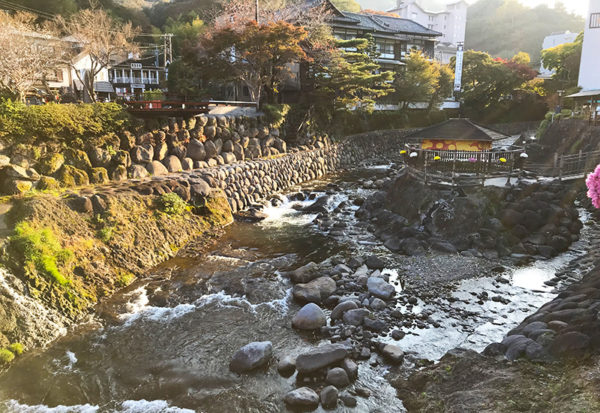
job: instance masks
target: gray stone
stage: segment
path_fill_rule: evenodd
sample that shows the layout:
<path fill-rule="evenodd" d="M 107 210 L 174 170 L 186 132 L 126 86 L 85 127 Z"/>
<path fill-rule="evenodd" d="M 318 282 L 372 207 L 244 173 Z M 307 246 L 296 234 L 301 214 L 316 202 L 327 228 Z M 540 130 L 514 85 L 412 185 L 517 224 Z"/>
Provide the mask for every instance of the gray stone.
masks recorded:
<path fill-rule="evenodd" d="M 193 170 L 194 165 L 194 161 L 190 158 L 184 158 L 182 162 L 182 167 L 184 171 L 189 171 Z"/>
<path fill-rule="evenodd" d="M 195 161 L 205 161 L 207 154 L 204 144 L 197 139 L 192 139 L 189 143 L 187 149 L 187 156 Z"/>
<path fill-rule="evenodd" d="M 231 152 L 224 152 L 220 155 L 222 156 L 225 163 L 226 164 L 234 164 L 237 160 L 236 156 Z"/>
<path fill-rule="evenodd" d="M 338 388 L 342 388 L 347 386 L 351 383 L 347 373 L 342 367 L 336 367 L 329 370 L 326 377 L 326 382 L 337 387 Z"/>
<path fill-rule="evenodd" d="M 333 320 L 337 320 L 342 319 L 344 313 L 349 310 L 358 309 L 358 306 L 356 302 L 352 300 L 347 300 L 349 301 L 344 301 L 340 303 L 332 310 L 331 315 L 331 319 Z"/>
<path fill-rule="evenodd" d="M 131 154 L 132 161 L 135 163 L 142 164 L 148 163 L 152 161 L 154 154 L 153 147 L 148 144 L 141 146 L 136 146 L 132 149 Z"/>
<path fill-rule="evenodd" d="M 146 165 L 146 168 L 150 175 L 155 176 L 159 176 L 166 175 L 169 173 L 167 169 L 161 162 L 157 161 L 152 161 Z"/>
<path fill-rule="evenodd" d="M 206 152 L 206 158 L 216 158 L 219 154 L 216 147 L 214 142 L 212 141 L 207 141 L 204 143 L 204 147 Z"/>
<path fill-rule="evenodd" d="M 129 173 L 132 179 L 141 179 L 145 178 L 149 176 L 149 172 L 148 171 L 144 166 L 140 165 L 134 165 L 130 168 Z"/>
<path fill-rule="evenodd" d="M 179 172 L 181 172 L 183 169 L 181 162 L 179 158 L 173 155 L 170 155 L 163 160 L 163 162 L 168 171 L 172 173 Z"/>
<path fill-rule="evenodd" d="M 355 381 L 358 377 L 358 365 L 352 360 L 348 358 L 346 358 L 342 363 L 341 367 L 345 370 L 350 380 Z"/>
<path fill-rule="evenodd" d="M 384 301 L 379 298 L 375 298 L 370 304 L 370 306 L 372 309 L 377 311 L 385 309 L 387 306 L 388 305 Z"/>
<path fill-rule="evenodd" d="M 287 356 L 280 360 L 278 364 L 277 369 L 280 375 L 287 378 L 293 375 L 296 369 L 296 360 L 289 356 Z"/>
<path fill-rule="evenodd" d="M 284 396 L 284 401 L 288 406 L 293 407 L 313 410 L 317 408 L 319 404 L 319 395 L 313 390 L 307 387 L 303 387 L 289 392 Z"/>
<path fill-rule="evenodd" d="M 337 286 L 335 281 L 329 277 L 320 277 L 305 284 L 298 284 L 294 286 L 293 292 L 294 298 L 302 302 L 308 302 L 321 303 L 335 292 Z"/>
<path fill-rule="evenodd" d="M 401 364 L 404 359 L 404 353 L 400 347 L 390 344 L 384 346 L 382 350 L 382 354 L 391 362 L 395 364 Z"/>
<path fill-rule="evenodd" d="M 154 148 L 154 160 L 162 161 L 167 156 L 168 152 L 168 146 L 166 142 L 162 141 L 162 142 L 157 143 Z"/>
<path fill-rule="evenodd" d="M 362 308 L 354 309 L 346 311 L 343 315 L 343 320 L 345 324 L 353 325 L 357 326 L 361 326 L 366 316 L 370 314 L 369 310 Z"/>
<path fill-rule="evenodd" d="M 349 352 L 348 344 L 340 343 L 328 344 L 320 346 L 300 355 L 296 359 L 296 368 L 299 373 L 311 373 L 341 361 L 345 359 Z"/>
<path fill-rule="evenodd" d="M 375 277 L 370 277 L 367 282 L 368 291 L 373 295 L 379 298 L 384 299 L 390 299 L 395 293 L 395 288 L 391 285 L 381 278 Z"/>
<path fill-rule="evenodd" d="M 318 272 L 319 268 L 317 264 L 313 262 L 311 262 L 291 272 L 290 275 L 292 282 L 297 283 L 307 283 L 314 279 L 318 277 Z"/>
<path fill-rule="evenodd" d="M 269 340 L 264 342 L 256 342 L 250 343 L 239 349 L 234 355 L 229 366 L 231 371 L 241 373 L 251 371 L 268 363 L 272 356 L 272 344 Z"/>
<path fill-rule="evenodd" d="M 309 303 L 302 307 L 294 317 L 292 321 L 292 326 L 297 329 L 306 330 L 314 330 L 326 325 L 326 317 L 324 313 L 321 308 L 317 305 L 313 303 Z"/>
<path fill-rule="evenodd" d="M 329 409 L 333 408 L 337 406 L 338 396 L 338 391 L 336 387 L 331 385 L 326 387 L 321 391 L 320 396 L 321 404 L 324 408 Z"/>

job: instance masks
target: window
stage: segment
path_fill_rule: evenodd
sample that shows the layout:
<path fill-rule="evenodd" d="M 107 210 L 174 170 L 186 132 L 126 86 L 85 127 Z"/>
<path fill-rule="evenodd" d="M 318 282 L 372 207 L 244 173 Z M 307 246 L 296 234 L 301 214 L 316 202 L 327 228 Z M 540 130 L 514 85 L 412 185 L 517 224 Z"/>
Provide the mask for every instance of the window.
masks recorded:
<path fill-rule="evenodd" d="M 434 29 L 434 25 L 433 24 L 429 24 L 428 27 L 431 31 L 432 30 Z"/>
<path fill-rule="evenodd" d="M 590 17 L 590 28 L 594 29 L 596 28 L 600 28 L 600 13 L 592 13 Z"/>
<path fill-rule="evenodd" d="M 381 58 L 388 59 L 395 59 L 395 55 L 394 44 L 393 42 L 379 41 L 376 44 L 376 49 L 378 53 L 379 53 Z"/>

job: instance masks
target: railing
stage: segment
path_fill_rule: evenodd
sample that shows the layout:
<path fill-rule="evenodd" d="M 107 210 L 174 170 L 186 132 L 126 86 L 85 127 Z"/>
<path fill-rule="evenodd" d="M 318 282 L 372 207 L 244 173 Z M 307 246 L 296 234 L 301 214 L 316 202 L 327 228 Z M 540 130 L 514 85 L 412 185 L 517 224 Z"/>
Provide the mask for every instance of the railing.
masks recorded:
<path fill-rule="evenodd" d="M 419 150 L 407 151 L 404 156 L 412 175 L 428 184 L 433 183 L 455 186 L 484 185 L 487 179 L 505 177 L 509 179 L 517 176 L 516 171 L 522 168 L 525 159 L 520 156 L 524 153 L 522 148 L 512 150 L 498 151 L 471 151 L 449 150 Z M 418 157 L 411 157 L 411 153 L 416 153 Z"/>
<path fill-rule="evenodd" d="M 150 78 L 145 78 L 143 79 L 139 77 L 115 77 L 110 80 L 112 84 L 113 83 L 137 84 L 154 84 L 158 85 L 159 84 L 159 80 L 158 79 Z"/>
<path fill-rule="evenodd" d="M 553 163 L 549 164 L 537 164 L 527 163 L 526 169 L 540 175 L 558 178 L 559 180 L 568 179 L 575 179 L 584 177 L 589 173 L 593 171 L 600 162 L 600 150 L 587 152 L 580 151 L 576 154 L 566 155 L 561 155 L 555 154 Z"/>

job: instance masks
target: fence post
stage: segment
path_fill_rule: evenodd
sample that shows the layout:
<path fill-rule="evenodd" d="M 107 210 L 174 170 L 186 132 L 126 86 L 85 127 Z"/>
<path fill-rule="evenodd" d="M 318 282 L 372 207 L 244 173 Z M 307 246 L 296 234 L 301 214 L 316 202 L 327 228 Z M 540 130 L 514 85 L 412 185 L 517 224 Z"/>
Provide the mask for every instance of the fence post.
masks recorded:
<path fill-rule="evenodd" d="M 424 182 L 426 186 L 428 183 L 428 167 L 427 169 L 428 164 L 427 160 L 428 156 L 426 155 L 428 155 L 427 151 L 423 151 L 424 157 Z"/>
<path fill-rule="evenodd" d="M 564 162 L 564 156 L 562 156 L 560 157 L 559 168 L 559 181 L 562 181 L 563 172 Z"/>
<path fill-rule="evenodd" d="M 456 161 L 456 156 L 457 154 L 455 150 L 453 153 L 453 157 L 452 174 L 452 186 L 456 185 L 455 184 L 455 179 Z"/>
<path fill-rule="evenodd" d="M 555 152 L 554 156 L 554 160 L 553 169 L 554 175 L 556 175 L 556 171 L 558 167 L 558 162 L 559 156 L 557 152 Z"/>

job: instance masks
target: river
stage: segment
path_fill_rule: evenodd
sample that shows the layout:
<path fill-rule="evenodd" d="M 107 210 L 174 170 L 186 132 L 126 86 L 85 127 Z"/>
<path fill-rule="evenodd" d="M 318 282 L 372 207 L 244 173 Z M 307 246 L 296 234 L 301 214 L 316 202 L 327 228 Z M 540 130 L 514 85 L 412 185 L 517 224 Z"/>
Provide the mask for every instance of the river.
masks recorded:
<path fill-rule="evenodd" d="M 290 190 L 279 205 L 266 208 L 267 219 L 259 223 L 236 222 L 209 252 L 198 254 L 184 254 L 165 263 L 100 305 L 93 316 L 44 349 L 32 351 L 20 358 L 0 379 L 0 411 L 57 413 L 86 412 L 284 412 L 283 395 L 296 387 L 295 377 L 282 378 L 274 366 L 253 374 L 240 376 L 229 371 L 228 365 L 232 355 L 238 348 L 252 341 L 272 341 L 275 356 L 296 355 L 328 340 L 309 334 L 300 334 L 291 328 L 291 319 L 300 307 L 291 297 L 292 285 L 283 274 L 306 263 L 375 253 L 387 257 L 395 264 L 386 270 L 401 281 L 401 286 L 425 286 L 437 277 L 416 281 L 411 278 L 424 268 L 430 273 L 440 272 L 443 285 L 449 286 L 445 294 L 430 300 L 400 301 L 397 309 L 427 323 L 404 328 L 406 335 L 400 342 L 386 336 L 380 340 L 398 345 L 410 355 L 403 368 L 409 373 L 419 359 L 437 360 L 452 348 L 460 346 L 481 351 L 489 343 L 498 340 L 540 306 L 554 297 L 555 292 L 544 283 L 584 254 L 590 246 L 590 231 L 597 230 L 595 225 L 586 225 L 581 238 L 568 252 L 552 260 L 536 262 L 527 267 L 518 268 L 504 262 L 501 270 L 490 271 L 490 263 L 466 257 L 430 256 L 417 259 L 392 256 L 367 230 L 367 225 L 353 218 L 358 207 L 351 201 L 374 192 L 372 181 L 387 176 L 390 166 L 382 165 L 343 173 Z M 339 407 L 337 411 L 378 412 L 397 412 L 405 409 L 384 376 L 390 367 L 375 361 L 360 362 L 359 379 L 354 386 L 370 390 L 370 398 L 359 397 L 357 408 Z M 297 211 L 327 193 L 329 217 L 318 225 L 314 222 L 317 215 Z M 303 201 L 293 200 L 297 191 L 310 195 Z M 412 290 L 398 287 L 400 296 Z M 479 300 L 484 291 L 491 299 Z M 496 301 L 495 296 L 509 299 Z"/>

